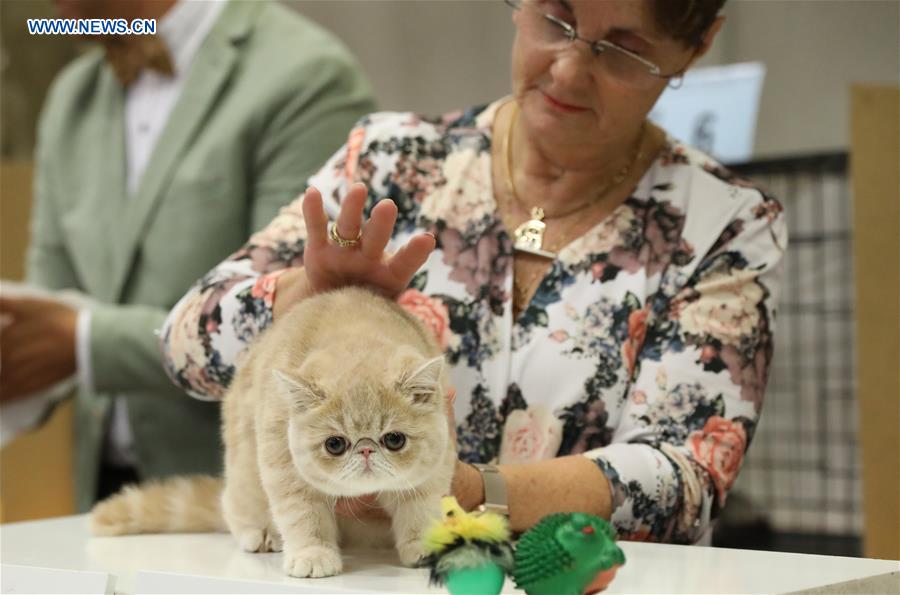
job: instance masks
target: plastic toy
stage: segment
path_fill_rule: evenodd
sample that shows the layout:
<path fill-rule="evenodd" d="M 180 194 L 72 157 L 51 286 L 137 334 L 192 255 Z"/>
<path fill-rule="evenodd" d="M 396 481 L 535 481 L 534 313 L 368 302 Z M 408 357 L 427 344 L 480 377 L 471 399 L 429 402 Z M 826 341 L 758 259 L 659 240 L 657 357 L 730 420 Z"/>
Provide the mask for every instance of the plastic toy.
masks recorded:
<path fill-rule="evenodd" d="M 592 594 L 603 590 L 613 578 L 618 567 L 625 563 L 624 554 L 614 541 L 615 533 L 609 523 L 597 516 L 580 513 L 558 513 L 543 518 L 539 523 L 523 534 L 516 547 L 513 576 L 518 587 L 525 590 L 528 595 L 573 595 Z"/>
<path fill-rule="evenodd" d="M 504 517 L 490 513 L 469 513 L 463 510 L 453 496 L 442 498 L 442 519 L 427 530 L 424 539 L 428 555 L 421 564 L 431 568 L 430 580 L 433 585 L 445 585 L 452 595 L 485 595 L 498 594 L 502 588 L 506 575 L 512 571 L 514 560 L 507 521 Z"/>

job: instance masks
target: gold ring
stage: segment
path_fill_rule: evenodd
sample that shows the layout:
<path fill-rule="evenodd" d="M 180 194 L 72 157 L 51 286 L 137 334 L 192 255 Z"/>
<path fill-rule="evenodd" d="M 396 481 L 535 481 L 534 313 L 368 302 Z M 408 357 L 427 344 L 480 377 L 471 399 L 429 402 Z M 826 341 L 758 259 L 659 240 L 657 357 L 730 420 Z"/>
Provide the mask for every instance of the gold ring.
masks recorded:
<path fill-rule="evenodd" d="M 360 230 L 356 238 L 351 240 L 340 236 L 337 230 L 337 224 L 335 223 L 331 225 L 329 234 L 332 241 L 340 247 L 352 247 L 358 245 L 361 237 L 362 230 Z"/>

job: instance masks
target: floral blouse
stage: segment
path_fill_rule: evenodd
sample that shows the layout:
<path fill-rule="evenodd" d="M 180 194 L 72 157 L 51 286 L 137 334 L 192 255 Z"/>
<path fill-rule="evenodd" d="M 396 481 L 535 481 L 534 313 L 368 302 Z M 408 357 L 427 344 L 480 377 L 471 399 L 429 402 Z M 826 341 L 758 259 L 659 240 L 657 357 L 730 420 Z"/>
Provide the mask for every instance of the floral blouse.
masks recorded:
<path fill-rule="evenodd" d="M 351 183 L 361 180 L 370 188 L 366 214 L 378 200 L 390 196 L 400 209 L 390 249 L 395 250 L 415 234 L 430 230 L 437 238 L 437 248 L 398 301 L 421 318 L 445 349 L 456 398 L 459 456 L 465 462 L 523 462 L 579 453 L 595 461 L 609 481 L 613 504 L 612 521 L 622 538 L 691 543 L 702 537 L 734 482 L 759 418 L 773 348 L 772 333 L 787 232 L 778 200 L 732 174 L 705 155 L 671 138 L 632 193 L 609 217 L 560 251 L 529 305 L 515 321 L 512 315 L 513 247 L 491 190 L 491 125 L 500 102 L 431 120 L 409 113 L 377 113 L 360 120 L 346 143 L 308 183 L 321 191 L 332 218 Z M 306 231 L 298 199 L 238 251 L 199 281 L 171 312 L 161 334 L 167 370 L 175 381 L 197 399 L 220 399 L 232 379 L 243 351 L 271 323 L 275 278 L 288 267 L 301 265 Z"/>

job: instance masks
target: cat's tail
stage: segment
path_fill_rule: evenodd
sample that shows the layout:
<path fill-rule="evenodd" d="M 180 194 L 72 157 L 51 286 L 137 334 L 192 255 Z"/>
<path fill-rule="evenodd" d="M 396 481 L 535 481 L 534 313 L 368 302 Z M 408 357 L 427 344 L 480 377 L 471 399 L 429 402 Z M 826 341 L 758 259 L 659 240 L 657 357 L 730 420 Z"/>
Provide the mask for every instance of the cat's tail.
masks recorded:
<path fill-rule="evenodd" d="M 206 476 L 181 476 L 159 481 L 152 481 L 136 486 L 128 486 L 118 493 L 96 504 L 90 514 L 90 531 L 97 536 L 107 536 L 146 533 L 218 532 L 227 530 L 221 508 L 221 495 L 224 484 L 221 478 Z"/>

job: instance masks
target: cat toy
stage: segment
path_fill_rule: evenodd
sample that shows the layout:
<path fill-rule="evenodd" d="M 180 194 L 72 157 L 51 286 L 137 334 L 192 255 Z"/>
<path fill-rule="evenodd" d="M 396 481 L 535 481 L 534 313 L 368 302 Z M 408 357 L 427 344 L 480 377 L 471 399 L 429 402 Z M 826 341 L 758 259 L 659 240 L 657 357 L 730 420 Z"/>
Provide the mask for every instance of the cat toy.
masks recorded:
<path fill-rule="evenodd" d="M 590 595 L 602 591 L 612 580 L 618 567 L 625 563 L 624 553 L 614 542 L 615 532 L 609 523 L 597 516 L 580 513 L 559 513 L 545 516 L 539 523 L 523 534 L 516 547 L 513 575 L 516 585 L 530 595 Z"/>
<path fill-rule="evenodd" d="M 423 539 L 428 555 L 420 565 L 430 567 L 430 584 L 446 586 L 451 595 L 486 595 L 499 594 L 507 574 L 512 571 L 514 560 L 507 521 L 504 517 L 491 513 L 469 513 L 463 510 L 453 495 L 441 500 L 442 518 L 426 531 Z"/>

